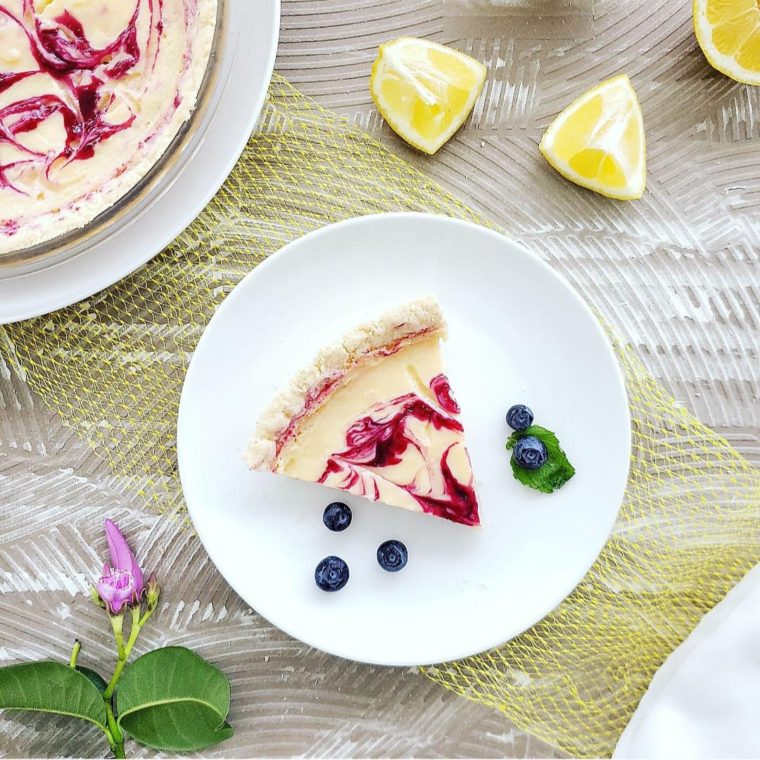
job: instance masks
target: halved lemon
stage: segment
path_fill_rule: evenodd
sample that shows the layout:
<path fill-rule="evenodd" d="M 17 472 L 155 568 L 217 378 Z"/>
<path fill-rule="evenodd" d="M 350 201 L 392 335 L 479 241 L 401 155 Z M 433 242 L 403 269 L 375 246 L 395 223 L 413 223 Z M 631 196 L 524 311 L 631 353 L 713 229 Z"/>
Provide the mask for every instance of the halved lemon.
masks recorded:
<path fill-rule="evenodd" d="M 646 185 L 646 167 L 645 140 L 642 115 L 638 99 L 628 76 L 619 75 L 596 86 L 581 96 L 558 115 L 546 131 L 538 147 L 551 166 L 568 179 L 575 183 L 614 199 L 629 200 L 641 198 Z"/>
<path fill-rule="evenodd" d="M 485 81 L 486 68 L 482 63 L 464 53 L 427 40 L 409 37 L 403 37 L 381 45 L 372 69 L 370 80 L 370 91 L 380 113 L 396 133 L 414 147 L 428 154 L 434 154 L 457 130 L 464 122 L 472 109 Z"/>
<path fill-rule="evenodd" d="M 713 67 L 735 80 L 747 84 L 760 85 L 760 9 L 757 0 L 693 0 L 693 20 L 696 38 L 708 61 Z"/>

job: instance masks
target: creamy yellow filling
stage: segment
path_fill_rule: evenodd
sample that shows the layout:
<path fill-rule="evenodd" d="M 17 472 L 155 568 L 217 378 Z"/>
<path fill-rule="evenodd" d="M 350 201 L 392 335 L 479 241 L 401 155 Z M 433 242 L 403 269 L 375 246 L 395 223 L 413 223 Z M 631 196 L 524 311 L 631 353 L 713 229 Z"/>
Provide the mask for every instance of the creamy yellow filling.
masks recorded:
<path fill-rule="evenodd" d="M 325 471 L 330 456 L 344 451 L 347 445 L 346 436 L 348 429 L 378 404 L 386 403 L 410 393 L 416 394 L 434 408 L 440 408 L 430 387 L 431 380 L 443 372 L 438 336 L 416 342 L 387 357 L 379 359 L 354 371 L 349 382 L 331 395 L 326 403 L 306 418 L 299 428 L 296 436 L 283 447 L 276 465 L 277 472 L 308 481 L 319 481 Z M 468 484 L 471 478 L 471 466 L 460 432 L 438 428 L 422 420 L 410 417 L 407 422 L 406 432 L 414 444 L 406 448 L 400 463 L 380 468 L 356 467 L 360 481 L 347 490 L 396 506 L 418 511 L 422 508 L 409 491 L 432 496 L 445 495 L 441 474 L 441 459 L 448 450 L 448 464 L 457 480 Z M 328 475 L 324 485 L 345 488 L 345 472 Z"/>

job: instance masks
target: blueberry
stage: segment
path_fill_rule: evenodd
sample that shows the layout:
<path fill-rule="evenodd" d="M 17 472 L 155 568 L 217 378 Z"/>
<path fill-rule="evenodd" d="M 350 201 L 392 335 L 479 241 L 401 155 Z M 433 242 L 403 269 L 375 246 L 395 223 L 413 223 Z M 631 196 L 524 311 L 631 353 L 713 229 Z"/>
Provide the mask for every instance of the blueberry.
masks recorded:
<path fill-rule="evenodd" d="M 408 557 L 408 552 L 406 547 L 401 541 L 395 540 L 387 540 L 378 547 L 377 554 L 377 558 L 378 562 L 383 569 L 389 572 L 396 572 L 404 568 L 407 563 Z"/>
<path fill-rule="evenodd" d="M 539 468 L 546 462 L 548 455 L 547 449 L 545 445 L 541 440 L 534 436 L 529 435 L 521 438 L 515 443 L 513 451 L 513 457 L 516 463 L 525 470 L 534 470 Z"/>
<path fill-rule="evenodd" d="M 315 581 L 318 587 L 324 591 L 331 592 L 337 591 L 343 588 L 349 580 L 349 570 L 345 561 L 337 556 L 329 556 L 320 561 L 315 570 Z"/>
<path fill-rule="evenodd" d="M 332 531 L 339 532 L 348 528 L 352 520 L 352 513 L 350 508 L 345 503 L 335 502 L 328 505 L 325 509 L 323 515 L 323 521 L 325 526 Z"/>
<path fill-rule="evenodd" d="M 524 430 L 532 425 L 534 418 L 532 410 L 528 407 L 522 404 L 516 404 L 509 409 L 506 415 L 506 422 L 511 428 L 517 431 Z"/>

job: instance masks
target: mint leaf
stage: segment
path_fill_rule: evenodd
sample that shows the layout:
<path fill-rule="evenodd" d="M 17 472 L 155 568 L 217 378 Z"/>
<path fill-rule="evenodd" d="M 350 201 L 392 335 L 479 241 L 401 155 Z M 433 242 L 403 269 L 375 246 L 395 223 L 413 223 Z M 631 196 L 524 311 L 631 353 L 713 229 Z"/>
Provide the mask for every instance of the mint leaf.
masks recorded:
<path fill-rule="evenodd" d="M 167 647 L 144 654 L 126 669 L 119 683 L 116 699 L 119 726 L 138 742 L 155 749 L 177 752 L 201 750 L 231 737 L 233 732 L 226 720 L 230 705 L 230 688 L 228 680 L 221 671 L 190 650 L 183 647 Z"/>
<path fill-rule="evenodd" d="M 545 493 L 550 493 L 562 487 L 575 474 L 575 470 L 560 446 L 557 436 L 551 431 L 540 426 L 533 425 L 524 430 L 514 432 L 508 440 L 506 446 L 507 450 L 511 450 L 519 439 L 531 435 L 541 440 L 546 446 L 548 455 L 547 460 L 541 467 L 535 470 L 528 470 L 521 467 L 514 461 L 514 455 L 510 458 L 513 474 L 517 480 L 525 485 Z"/>
<path fill-rule="evenodd" d="M 0 669 L 0 709 L 34 711 L 60 714 L 89 721 L 105 731 L 107 718 L 103 699 L 98 689 L 86 675 L 62 663 L 50 661 L 41 661 L 9 666 Z"/>

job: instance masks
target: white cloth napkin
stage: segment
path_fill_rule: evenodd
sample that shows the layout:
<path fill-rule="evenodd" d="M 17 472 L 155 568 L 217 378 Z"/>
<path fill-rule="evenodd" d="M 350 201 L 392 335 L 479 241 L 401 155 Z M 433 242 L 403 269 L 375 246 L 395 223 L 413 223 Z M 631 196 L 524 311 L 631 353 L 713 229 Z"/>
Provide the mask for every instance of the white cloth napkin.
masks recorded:
<path fill-rule="evenodd" d="M 689 637 L 666 661 L 657 673 L 617 746 L 614 758 L 760 758 L 760 565 L 747 575 L 699 624 Z"/>

